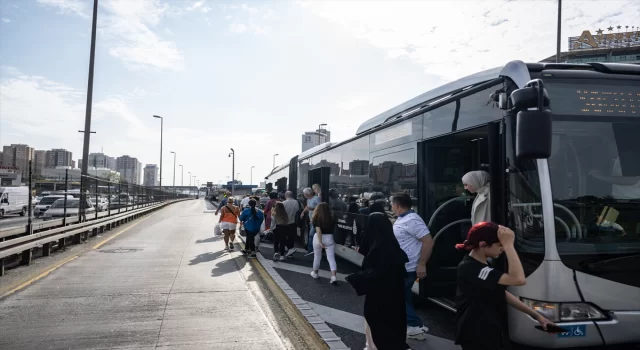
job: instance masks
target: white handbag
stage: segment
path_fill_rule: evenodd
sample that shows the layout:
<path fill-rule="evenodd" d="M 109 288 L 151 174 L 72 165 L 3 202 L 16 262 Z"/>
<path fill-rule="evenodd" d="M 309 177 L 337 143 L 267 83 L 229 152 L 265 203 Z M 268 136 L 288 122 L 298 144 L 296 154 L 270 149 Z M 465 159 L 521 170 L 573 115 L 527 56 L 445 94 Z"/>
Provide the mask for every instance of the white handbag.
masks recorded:
<path fill-rule="evenodd" d="M 218 235 L 222 235 L 222 231 L 220 223 L 217 223 L 214 227 L 214 234 L 220 236 Z"/>

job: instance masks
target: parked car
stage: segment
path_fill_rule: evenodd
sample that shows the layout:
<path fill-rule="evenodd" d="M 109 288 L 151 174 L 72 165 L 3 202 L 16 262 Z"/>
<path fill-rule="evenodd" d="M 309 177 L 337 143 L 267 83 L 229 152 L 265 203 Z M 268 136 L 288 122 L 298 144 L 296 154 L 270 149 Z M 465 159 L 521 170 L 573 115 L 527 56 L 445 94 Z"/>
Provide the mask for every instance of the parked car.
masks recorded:
<path fill-rule="evenodd" d="M 64 198 L 55 201 L 49 208 L 42 216 L 43 220 L 48 220 L 65 217 L 65 203 Z M 80 208 L 80 199 L 74 198 L 67 198 L 66 203 L 66 216 L 69 217 L 78 216 Z M 95 214 L 95 209 L 90 200 L 87 200 L 87 206 L 85 210 L 86 215 Z"/>
<path fill-rule="evenodd" d="M 99 212 L 108 210 L 108 206 L 109 206 L 108 200 L 104 197 L 98 197 L 97 203 L 95 203 L 96 199 L 94 198 L 90 198 L 90 200 L 96 210 L 99 211 Z"/>
<path fill-rule="evenodd" d="M 7 214 L 11 214 L 18 213 L 22 216 L 26 215 L 28 207 L 29 197 L 30 195 L 28 186 L 20 186 L 18 187 L 0 187 L 0 218 L 4 217 Z"/>
<path fill-rule="evenodd" d="M 64 199 L 65 195 L 50 195 L 43 197 L 40 201 L 34 208 L 34 216 L 38 217 L 42 215 L 48 210 L 51 205 L 59 199 Z M 67 198 L 68 200 L 74 198 L 68 194 Z"/>

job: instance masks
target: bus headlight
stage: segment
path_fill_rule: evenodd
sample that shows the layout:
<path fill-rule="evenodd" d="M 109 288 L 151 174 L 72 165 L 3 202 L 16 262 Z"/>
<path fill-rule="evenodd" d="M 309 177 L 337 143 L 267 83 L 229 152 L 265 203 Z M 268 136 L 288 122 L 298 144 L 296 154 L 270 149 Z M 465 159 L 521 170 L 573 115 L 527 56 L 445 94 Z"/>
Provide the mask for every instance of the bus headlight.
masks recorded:
<path fill-rule="evenodd" d="M 532 300 L 524 298 L 520 298 L 525 304 L 542 315 L 546 318 L 554 322 L 570 322 L 587 321 L 604 320 L 609 319 L 608 314 L 594 305 L 587 303 L 556 303 Z"/>

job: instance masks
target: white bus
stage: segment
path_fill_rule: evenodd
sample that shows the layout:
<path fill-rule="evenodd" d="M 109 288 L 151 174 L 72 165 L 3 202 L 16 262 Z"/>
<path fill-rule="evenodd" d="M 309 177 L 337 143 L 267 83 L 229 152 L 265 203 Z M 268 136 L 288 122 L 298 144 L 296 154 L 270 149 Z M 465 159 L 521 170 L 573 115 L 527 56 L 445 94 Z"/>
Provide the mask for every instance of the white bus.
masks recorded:
<path fill-rule="evenodd" d="M 354 137 L 346 141 L 321 145 L 291 159 L 288 163 L 276 168 L 266 177 L 268 185 L 278 191 L 288 189 L 297 193 L 314 183 L 322 184 L 323 196 L 329 201 L 376 192 L 386 201 L 395 193 L 404 192 L 412 196 L 414 208 L 428 224 L 435 240 L 434 250 L 427 267 L 427 279 L 420 281 L 419 294 L 450 310 L 455 310 L 456 268 L 463 255 L 453 246 L 463 241 L 470 226 L 471 197 L 463 193 L 461 178 L 467 171 L 484 170 L 491 174 L 491 212 L 493 221 L 511 227 L 516 233 L 516 245 L 527 276 L 527 285 L 508 289 L 550 319 L 571 330 L 566 334 L 548 336 L 534 329 L 536 322 L 524 313 L 508 312 L 510 338 L 516 343 L 545 348 L 634 344 L 640 341 L 640 177 L 640 65 L 601 63 L 581 64 L 552 64 L 512 61 L 501 67 L 477 73 L 431 90 L 363 123 Z M 340 221 L 337 243 L 351 245 L 357 240 L 359 225 L 345 213 L 337 212 Z M 533 112 L 539 101 L 551 112 Z M 538 90 L 546 92 L 542 99 L 537 94 Z M 544 91 L 534 88 L 543 83 Z"/>

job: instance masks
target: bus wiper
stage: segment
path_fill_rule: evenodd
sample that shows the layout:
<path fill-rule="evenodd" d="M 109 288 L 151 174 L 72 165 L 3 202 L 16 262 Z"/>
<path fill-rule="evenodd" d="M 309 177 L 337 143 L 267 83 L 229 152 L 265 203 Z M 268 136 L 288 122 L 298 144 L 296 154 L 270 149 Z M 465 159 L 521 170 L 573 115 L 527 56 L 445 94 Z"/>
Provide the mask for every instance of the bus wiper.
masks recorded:
<path fill-rule="evenodd" d="M 600 270 L 598 271 L 607 270 L 606 265 L 613 263 L 621 262 L 627 260 L 636 258 L 640 258 L 640 253 L 636 254 L 633 254 L 620 257 L 610 258 L 601 260 L 583 261 L 579 263 L 582 268 L 593 271 Z M 627 264 L 623 265 L 627 268 L 629 268 L 628 271 L 638 271 L 638 266 Z M 624 271 L 618 268 L 617 267 L 616 271 Z M 626 271 L 628 269 L 623 269 Z"/>

